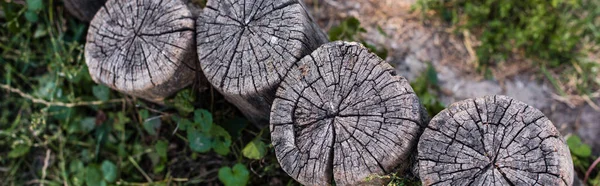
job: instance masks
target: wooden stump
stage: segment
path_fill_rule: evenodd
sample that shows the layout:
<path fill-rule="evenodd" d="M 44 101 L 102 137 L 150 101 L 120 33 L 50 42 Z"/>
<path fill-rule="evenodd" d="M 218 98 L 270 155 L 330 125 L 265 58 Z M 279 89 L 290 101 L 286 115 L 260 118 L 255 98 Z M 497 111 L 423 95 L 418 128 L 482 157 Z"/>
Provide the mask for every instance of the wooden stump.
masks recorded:
<path fill-rule="evenodd" d="M 92 20 L 94 16 L 98 11 L 104 4 L 107 0 L 63 0 L 64 5 L 67 11 L 71 14 L 78 19 L 82 21 L 88 22 Z"/>
<path fill-rule="evenodd" d="M 284 171 L 301 183 L 307 185 L 330 185 L 333 180 L 339 185 L 375 184 L 364 182 L 368 176 L 381 175 L 395 171 L 403 172 L 411 166 L 411 162 L 407 161 L 416 148 L 418 137 L 424 126 L 424 118 L 419 101 L 406 79 L 397 75 L 391 66 L 359 44 L 343 42 L 333 42 L 324 45 L 308 56 L 304 57 L 282 82 L 274 101 L 271 113 L 271 136 L 277 157 Z"/>
<path fill-rule="evenodd" d="M 455 103 L 434 117 L 425 130 L 419 141 L 418 148 L 419 172 L 423 185 L 573 185 L 573 166 L 569 150 L 564 140 L 553 125 L 540 111 L 521 102 L 505 96 L 487 96 L 482 98 L 470 99 Z"/>
<path fill-rule="evenodd" d="M 237 106 L 250 121 L 261 126 L 267 126 L 271 104 L 274 98 L 275 91 L 282 79 L 293 65 L 300 59 L 327 41 L 327 37 L 314 22 L 302 3 L 298 0 L 267 0 L 221 1 L 213 0 L 208 2 L 206 7 L 197 21 L 197 47 L 202 69 L 211 84 L 230 102 Z"/>
<path fill-rule="evenodd" d="M 166 97 L 190 84 L 194 81 L 195 71 L 199 63 L 195 52 L 194 27 L 194 20 L 186 5 L 179 0 L 140 0 L 136 1 L 114 0 L 109 0 L 92 21 L 88 32 L 85 55 L 91 77 L 97 82 L 122 92 L 156 102 L 160 102 Z"/>

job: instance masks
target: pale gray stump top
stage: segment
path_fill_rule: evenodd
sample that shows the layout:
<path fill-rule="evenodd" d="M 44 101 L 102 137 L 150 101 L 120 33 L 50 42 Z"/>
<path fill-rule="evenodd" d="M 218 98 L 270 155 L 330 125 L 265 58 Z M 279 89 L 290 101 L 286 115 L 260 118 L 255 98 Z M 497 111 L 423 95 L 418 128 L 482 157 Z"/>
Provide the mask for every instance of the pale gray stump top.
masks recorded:
<path fill-rule="evenodd" d="M 411 164 L 409 157 L 416 149 L 419 134 L 422 130 L 424 119 L 419 101 L 406 79 L 396 74 L 394 68 L 358 43 L 334 42 L 324 45 L 298 62 L 299 66 L 292 69 L 279 88 L 271 112 L 271 136 L 277 157 L 284 171 L 301 183 L 307 185 L 329 185 L 335 180 L 336 185 L 381 184 L 364 182 L 367 177 L 408 169 Z"/>
<path fill-rule="evenodd" d="M 99 9 L 103 6 L 106 1 L 107 0 L 63 0 L 64 5 L 67 11 L 79 20 L 88 22 L 91 21 L 94 16 Z"/>
<path fill-rule="evenodd" d="M 421 137 L 418 146 L 419 175 L 424 185 L 573 185 L 573 165 L 569 150 L 564 140 L 553 125 L 540 111 L 521 102 L 505 96 L 487 96 L 482 98 L 470 99 L 455 103 L 435 116 L 431 121 Z"/>
<path fill-rule="evenodd" d="M 198 65 L 195 49 L 194 30 L 194 18 L 184 3 L 179 0 L 109 0 L 93 19 L 89 28 L 85 50 L 85 55 L 90 74 L 94 81 L 108 86 L 116 90 L 153 101 L 159 101 L 193 82 L 195 75 L 194 71 Z"/>
<path fill-rule="evenodd" d="M 268 124 L 269 114 L 275 91 L 281 80 L 298 60 L 312 51 L 327 41 L 326 35 L 320 30 L 300 1 L 296 0 L 213 0 L 208 2 L 206 7 L 201 15 L 197 20 L 197 47 L 202 69 L 210 83 L 229 101 L 238 107 L 250 121 L 264 125 Z"/>

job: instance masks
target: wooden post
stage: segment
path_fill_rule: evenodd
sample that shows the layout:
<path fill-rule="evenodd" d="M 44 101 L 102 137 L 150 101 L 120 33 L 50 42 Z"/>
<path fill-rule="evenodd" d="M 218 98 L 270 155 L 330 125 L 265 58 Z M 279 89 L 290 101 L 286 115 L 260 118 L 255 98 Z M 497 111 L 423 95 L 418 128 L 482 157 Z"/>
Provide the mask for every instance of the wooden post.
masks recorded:
<path fill-rule="evenodd" d="M 406 79 L 396 74 L 394 68 L 358 43 L 333 42 L 324 45 L 308 56 L 304 57 L 289 73 L 278 90 L 271 112 L 271 136 L 277 157 L 284 171 L 301 183 L 307 185 L 330 185 L 334 179 L 337 185 L 350 185 L 365 184 L 366 177 L 396 172 L 408 171 L 411 165 L 410 156 L 415 152 L 418 139 L 426 119 L 418 98 Z M 382 184 L 370 182 L 366 184 Z"/>
<path fill-rule="evenodd" d="M 327 37 L 314 22 L 302 3 L 298 0 L 272 0 L 218 1 L 208 1 L 206 8 L 197 20 L 197 47 L 202 69 L 208 80 L 227 100 L 237 106 L 244 115 L 252 122 L 260 126 L 268 125 L 269 114 L 275 91 L 282 79 L 297 61 L 327 41 Z"/>
<path fill-rule="evenodd" d="M 199 64 L 195 50 L 194 29 L 194 20 L 186 5 L 181 0 L 141 0 L 137 1 L 109 0 L 92 21 L 88 32 L 85 55 L 91 77 L 97 82 L 108 86 L 118 91 L 159 103 L 166 97 L 192 83 Z"/>
<path fill-rule="evenodd" d="M 82 21 L 88 22 L 91 21 L 98 10 L 103 6 L 106 1 L 107 0 L 63 0 L 64 6 L 68 12 L 78 19 Z"/>
<path fill-rule="evenodd" d="M 574 173 L 572 161 L 568 147 L 562 137 L 554 126 L 540 111 L 521 102 L 505 96 L 487 96 L 482 98 L 470 99 L 455 103 L 435 116 L 431 121 L 421 137 L 418 146 L 419 175 L 424 185 L 572 185 Z"/>

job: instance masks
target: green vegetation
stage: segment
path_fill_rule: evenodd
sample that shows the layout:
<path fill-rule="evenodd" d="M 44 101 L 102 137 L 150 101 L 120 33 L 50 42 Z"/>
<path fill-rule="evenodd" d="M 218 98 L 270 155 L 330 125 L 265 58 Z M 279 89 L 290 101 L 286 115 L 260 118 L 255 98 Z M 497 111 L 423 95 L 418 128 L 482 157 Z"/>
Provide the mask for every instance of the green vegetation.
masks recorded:
<path fill-rule="evenodd" d="M 418 77 L 411 83 L 411 85 L 418 96 L 422 104 L 426 109 L 430 117 L 434 116 L 447 107 L 438 99 L 437 93 L 440 92 L 438 82 L 437 72 L 431 63 L 428 63 L 427 69 Z"/>
<path fill-rule="evenodd" d="M 91 80 L 86 67 L 83 54 L 87 25 L 65 15 L 59 1 L 27 0 L 27 6 L 1 0 L 0 32 L 0 115 L 0 182 L 9 185 L 39 184 L 54 185 L 175 185 L 220 182 L 226 185 L 263 184 L 277 183 L 284 184 L 296 184 L 279 167 L 266 131 L 249 124 L 240 114 L 219 95 L 211 90 L 199 95 L 196 90 L 186 89 L 166 101 L 166 106 L 153 105 L 111 90 L 107 86 L 97 85 Z"/>
<path fill-rule="evenodd" d="M 600 31 L 598 27 L 600 23 L 600 3 L 592 0 L 531 0 L 527 1 L 517 0 L 420 0 L 415 8 L 423 10 L 423 13 L 432 11 L 440 18 L 453 26 L 458 33 L 467 30 L 475 34 L 481 43 L 476 49 L 479 70 L 485 73 L 486 77 L 490 77 L 489 68 L 507 60 L 512 56 L 523 56 L 535 62 L 543 69 L 547 68 L 568 67 L 564 76 L 555 77 L 545 73 L 553 81 L 561 81 L 566 82 L 574 78 L 578 80 L 571 88 L 565 87 L 555 82 L 555 86 L 562 95 L 566 93 L 582 95 L 591 93 L 600 87 L 600 77 L 596 76 L 600 63 L 591 61 L 585 57 L 589 53 L 595 53 L 599 49 L 588 46 L 600 44 Z"/>
<path fill-rule="evenodd" d="M 569 136 L 566 140 L 572 155 L 573 163 L 576 172 L 584 176 L 588 170 L 592 170 L 595 168 L 600 169 L 600 165 L 595 167 L 591 167 L 592 162 L 597 158 L 592 156 L 592 151 L 589 145 L 583 143 L 578 136 Z M 587 180 L 581 180 L 583 181 L 587 181 L 587 184 L 592 185 L 600 185 L 600 170 L 594 170 L 596 172 L 591 172 Z"/>

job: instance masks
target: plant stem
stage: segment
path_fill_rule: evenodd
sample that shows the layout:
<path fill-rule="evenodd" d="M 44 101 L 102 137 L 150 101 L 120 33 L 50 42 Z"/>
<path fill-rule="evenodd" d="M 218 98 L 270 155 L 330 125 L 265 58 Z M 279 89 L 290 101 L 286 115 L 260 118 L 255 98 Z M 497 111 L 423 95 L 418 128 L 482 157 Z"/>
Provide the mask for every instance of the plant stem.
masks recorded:
<path fill-rule="evenodd" d="M 153 183 L 152 179 L 148 176 L 145 172 L 137 163 L 130 155 L 128 158 L 129 160 L 134 166 L 144 177 L 149 183 Z"/>
<path fill-rule="evenodd" d="M 600 157 L 598 157 L 592 164 L 588 169 L 585 174 L 585 176 L 583 182 L 584 184 L 588 182 L 587 181 L 589 177 L 589 176 L 594 168 L 600 163 Z"/>
<path fill-rule="evenodd" d="M 29 94 L 25 93 L 18 89 L 10 87 L 9 85 L 1 84 L 0 83 L 0 88 L 19 95 L 22 97 L 27 99 L 33 102 L 33 103 L 42 104 L 48 107 L 53 106 L 67 107 L 69 108 L 83 106 L 87 106 L 102 105 L 112 103 L 121 103 L 127 101 L 124 99 L 114 99 L 106 101 L 87 101 L 70 103 L 58 102 L 50 102 L 42 99 L 36 98 L 33 96 Z"/>

